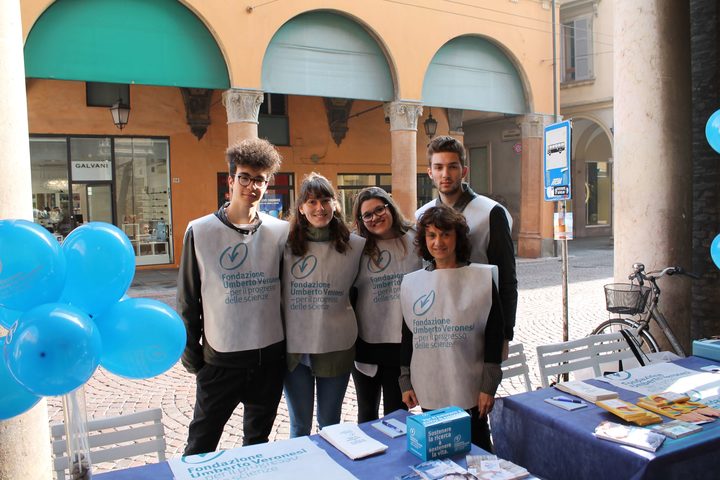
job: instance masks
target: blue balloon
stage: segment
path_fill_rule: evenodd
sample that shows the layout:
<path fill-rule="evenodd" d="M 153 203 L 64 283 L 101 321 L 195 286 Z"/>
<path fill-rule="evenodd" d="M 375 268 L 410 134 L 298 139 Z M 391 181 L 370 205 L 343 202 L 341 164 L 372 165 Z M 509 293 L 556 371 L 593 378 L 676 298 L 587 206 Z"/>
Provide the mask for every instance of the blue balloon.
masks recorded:
<path fill-rule="evenodd" d="M 111 224 L 100 222 L 91 222 L 75 229 L 65 239 L 62 246 L 68 265 L 68 272 L 64 290 L 60 301 L 77 307 L 93 317 L 101 313 L 119 300 L 130 286 L 135 270 L 135 257 L 134 250 L 127 236 L 119 229 Z"/>
<path fill-rule="evenodd" d="M 20 317 L 22 314 L 22 312 L 1 307 L 0 308 L 0 326 L 1 326 L 9 330 L 13 325 Z"/>
<path fill-rule="evenodd" d="M 714 239 L 711 244 L 710 253 L 711 251 L 711 257 L 716 266 L 720 269 L 720 233 Z"/>
<path fill-rule="evenodd" d="M 52 303 L 39 306 L 23 314 L 15 331 L 8 335 L 9 340 L 4 349 L 5 360 L 12 375 L 19 383 L 36 395 L 50 396 L 66 394 L 85 383 L 93 374 L 99 363 L 102 347 L 101 337 L 97 327 L 84 312 L 72 306 L 56 303 Z"/>
<path fill-rule="evenodd" d="M 0 306 L 10 309 L 24 311 L 41 304 L 57 301 L 63 289 L 66 273 L 66 261 L 59 243 L 46 229 L 35 223 L 25 220 L 0 220 Z"/>
<path fill-rule="evenodd" d="M 31 408 L 42 398 L 33 394 L 17 382 L 11 374 L 5 361 L 0 358 L 0 420 L 5 420 L 23 413 Z M 0 342 L 5 343 L 5 337 L 0 337 Z"/>
<path fill-rule="evenodd" d="M 706 138 L 711 147 L 717 152 L 720 153 L 720 110 L 716 110 L 709 118 L 706 124 L 705 131 Z"/>
<path fill-rule="evenodd" d="M 103 350 L 101 358 L 101 366 L 114 374 L 124 377 L 136 379 L 149 378 L 160 374 L 171 368 L 179 359 L 186 344 L 186 332 L 183 322 L 175 311 L 164 303 L 152 299 L 140 298 L 131 298 L 117 303 L 102 315 L 95 319 L 103 340 Z"/>

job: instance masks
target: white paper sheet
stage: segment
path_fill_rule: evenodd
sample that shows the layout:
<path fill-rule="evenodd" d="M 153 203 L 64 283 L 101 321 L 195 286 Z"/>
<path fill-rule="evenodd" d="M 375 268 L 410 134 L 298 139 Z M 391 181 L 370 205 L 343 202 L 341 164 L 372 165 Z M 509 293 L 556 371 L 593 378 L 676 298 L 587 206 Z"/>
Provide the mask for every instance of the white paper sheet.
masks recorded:
<path fill-rule="evenodd" d="M 307 436 L 293 439 L 239 448 L 230 450 L 170 459 L 168 463 L 176 480 L 231 480 L 240 478 L 262 480 L 295 480 L 299 478 L 331 478 L 341 480 L 352 480 L 356 478 L 330 458 L 328 454 L 316 445 Z"/>

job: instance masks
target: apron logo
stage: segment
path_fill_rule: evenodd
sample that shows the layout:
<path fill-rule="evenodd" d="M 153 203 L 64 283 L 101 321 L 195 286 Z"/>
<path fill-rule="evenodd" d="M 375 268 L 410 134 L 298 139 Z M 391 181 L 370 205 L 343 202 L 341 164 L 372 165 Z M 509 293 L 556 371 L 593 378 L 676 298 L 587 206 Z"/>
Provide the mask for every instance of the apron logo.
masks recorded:
<path fill-rule="evenodd" d="M 182 463 L 194 465 L 206 463 L 215 460 L 221 456 L 226 452 L 209 452 L 211 453 L 198 454 L 189 456 L 185 456 L 181 457 Z"/>
<path fill-rule="evenodd" d="M 291 270 L 292 275 L 297 279 L 302 279 L 307 277 L 312 274 L 315 269 L 317 265 L 317 258 L 313 255 L 309 255 L 300 259 L 293 264 Z"/>
<path fill-rule="evenodd" d="M 621 371 L 623 372 L 618 372 L 606 375 L 604 377 L 612 379 L 617 380 L 626 380 L 631 378 L 632 374 L 626 371 Z"/>
<path fill-rule="evenodd" d="M 413 311 L 416 316 L 421 316 L 428 312 L 434 303 L 435 299 L 435 291 L 431 290 L 428 294 L 422 295 L 417 299 L 413 305 Z"/>
<path fill-rule="evenodd" d="M 371 258 L 368 259 L 367 268 L 371 273 L 380 273 L 384 271 L 389 266 L 391 259 L 391 253 L 386 250 L 381 250 L 379 255 L 377 259 L 377 263 Z"/>
<path fill-rule="evenodd" d="M 236 269 L 242 265 L 247 257 L 248 253 L 248 248 L 246 244 L 242 243 L 238 243 L 235 247 L 227 247 L 222 253 L 220 257 L 220 263 L 221 267 L 227 270 L 232 270 Z"/>

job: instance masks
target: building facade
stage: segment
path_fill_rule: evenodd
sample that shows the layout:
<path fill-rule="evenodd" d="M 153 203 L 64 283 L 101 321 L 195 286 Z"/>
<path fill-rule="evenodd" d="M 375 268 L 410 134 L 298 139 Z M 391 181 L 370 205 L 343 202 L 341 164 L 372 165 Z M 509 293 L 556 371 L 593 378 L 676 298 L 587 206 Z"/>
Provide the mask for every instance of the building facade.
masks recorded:
<path fill-rule="evenodd" d="M 95 220 L 112 222 L 128 234 L 136 250 L 138 265 L 177 265 L 187 222 L 217 208 L 227 195 L 225 148 L 240 139 L 258 135 L 276 143 L 285 160 L 262 209 L 283 217 L 293 208 L 295 188 L 311 170 L 327 176 L 340 190 L 343 209 L 348 214 L 354 193 L 364 186 L 379 185 L 390 190 L 408 216 L 433 194 L 427 172 L 425 123 L 437 122 L 437 134 L 449 134 L 463 140 L 468 149 L 471 187 L 504 203 L 516 219 L 513 233 L 520 256 L 535 257 L 552 252 L 552 205 L 542 201 L 542 128 L 553 120 L 551 2 L 493 0 L 469 3 L 320 0 L 276 1 L 250 6 L 236 2 L 209 2 L 201 0 L 21 0 L 35 219 L 62 238 L 78 224 Z M 129 120 L 122 130 L 115 127 L 109 109 L 114 104 L 129 106 Z"/>

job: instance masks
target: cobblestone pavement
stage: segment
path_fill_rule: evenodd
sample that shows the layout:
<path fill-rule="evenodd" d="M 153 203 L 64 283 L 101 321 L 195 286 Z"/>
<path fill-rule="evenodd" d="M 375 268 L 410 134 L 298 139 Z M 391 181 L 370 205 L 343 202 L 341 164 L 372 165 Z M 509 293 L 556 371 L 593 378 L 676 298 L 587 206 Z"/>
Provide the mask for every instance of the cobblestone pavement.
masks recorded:
<path fill-rule="evenodd" d="M 188 427 L 194 406 L 194 377 L 186 372 L 179 363 L 163 375 L 147 380 L 132 380 L 121 378 L 99 369 L 85 387 L 88 418 L 93 418 L 130 413 L 156 407 L 162 408 L 167 445 L 166 454 L 169 458 L 180 455 L 184 449 Z M 540 386 L 534 350 L 537 345 L 562 341 L 561 263 L 558 257 L 534 260 L 518 259 L 519 300 L 515 340 L 523 343 L 530 367 L 533 389 Z M 569 244 L 569 337 L 573 339 L 585 336 L 596 325 L 606 318 L 603 285 L 611 281 L 613 260 L 612 246 L 608 238 L 572 240 Z M 175 307 L 176 270 L 138 271 L 129 292 L 129 296 L 154 298 Z M 219 447 L 224 450 L 242 445 L 242 406 L 240 406 L 227 424 Z M 284 398 L 280 405 L 270 440 L 289 438 L 289 418 Z M 115 468 L 124 468 L 158 461 L 156 457 L 151 455 L 130 460 L 94 465 L 94 472 L 100 472 Z M 357 405 L 355 391 L 351 378 L 342 412 L 342 421 L 357 421 Z M 525 391 L 520 376 L 502 382 L 498 395 L 504 396 Z M 63 421 L 61 398 L 48 398 L 49 415 L 52 423 Z"/>

